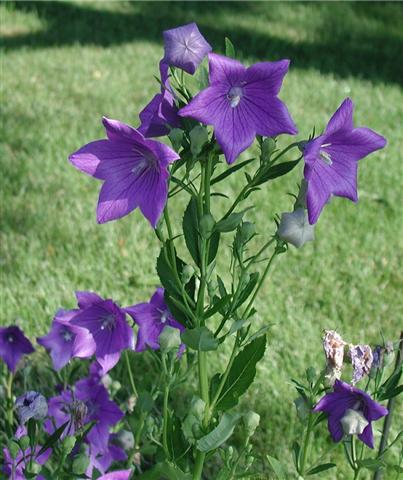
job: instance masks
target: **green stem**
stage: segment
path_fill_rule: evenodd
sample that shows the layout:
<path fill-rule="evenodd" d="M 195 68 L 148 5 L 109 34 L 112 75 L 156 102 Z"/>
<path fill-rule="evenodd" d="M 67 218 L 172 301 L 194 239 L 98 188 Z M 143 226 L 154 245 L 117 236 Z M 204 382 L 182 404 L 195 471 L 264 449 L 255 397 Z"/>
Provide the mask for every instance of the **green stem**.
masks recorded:
<path fill-rule="evenodd" d="M 268 262 L 261 278 L 246 308 L 242 316 L 242 318 L 247 318 L 253 306 L 253 305 L 258 293 L 262 286 L 267 276 L 271 266 L 274 259 L 277 254 L 277 250 L 275 250 L 270 258 Z"/>
<path fill-rule="evenodd" d="M 168 445 L 168 411 L 169 389 L 169 384 L 166 384 L 164 389 L 163 408 L 163 444 L 165 453 L 167 458 L 168 458 L 169 460 L 170 456 Z"/>
<path fill-rule="evenodd" d="M 299 142 L 296 142 L 291 144 L 284 149 L 275 157 L 270 161 L 270 164 L 274 164 L 277 160 L 287 152 L 293 148 L 297 146 L 298 146 Z"/>
<path fill-rule="evenodd" d="M 202 452 L 198 451 L 196 456 L 193 474 L 193 480 L 200 480 L 202 477 L 203 468 L 206 455 L 204 452 Z"/>
<path fill-rule="evenodd" d="M 308 453 L 312 429 L 313 417 L 312 413 L 311 415 L 310 413 L 307 426 L 304 439 L 302 452 L 301 459 L 299 467 L 299 473 L 303 476 L 305 472 L 305 467 L 308 456 Z"/>
<path fill-rule="evenodd" d="M 124 353 L 127 367 L 129 378 L 130 383 L 133 393 L 136 398 L 138 397 L 138 392 L 136 388 L 132 372 L 130 362 L 128 351 L 126 350 Z"/>
<path fill-rule="evenodd" d="M 7 410 L 7 427 L 8 433 L 11 437 L 13 434 L 13 408 L 12 389 L 14 377 L 13 373 L 10 370 L 6 384 L 6 388 Z"/>
<path fill-rule="evenodd" d="M 227 379 L 231 368 L 235 358 L 238 351 L 238 343 L 239 333 L 238 333 L 235 340 L 231 356 L 221 380 L 216 392 L 212 400 L 209 410 L 209 417 L 214 413 L 214 409 L 218 401 Z"/>

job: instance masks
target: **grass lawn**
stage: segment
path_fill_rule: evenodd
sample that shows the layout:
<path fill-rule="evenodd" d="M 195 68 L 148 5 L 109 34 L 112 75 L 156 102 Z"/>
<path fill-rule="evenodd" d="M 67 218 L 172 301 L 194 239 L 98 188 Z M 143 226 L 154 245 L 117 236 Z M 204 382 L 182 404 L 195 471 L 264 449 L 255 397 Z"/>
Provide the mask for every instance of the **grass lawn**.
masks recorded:
<path fill-rule="evenodd" d="M 257 302 L 257 324 L 274 323 L 266 356 L 259 369 L 257 382 L 242 404 L 259 412 L 263 419 L 257 441 L 262 452 L 281 458 L 298 431 L 292 404 L 295 394 L 288 378 L 301 376 L 308 365 L 322 366 L 321 333 L 324 328 L 336 328 L 350 341 L 373 343 L 383 337 L 397 339 L 402 323 L 403 212 L 401 194 L 403 186 L 403 153 L 402 131 L 403 105 L 401 53 L 403 49 L 403 4 L 383 3 L 251 3 L 245 2 L 185 3 L 62 3 L 1 4 L 0 8 L 2 49 L 1 72 L 2 97 L 1 182 L 1 325 L 18 322 L 32 338 L 46 332 L 57 307 L 73 308 L 75 290 L 94 290 L 125 305 L 147 300 L 158 281 L 154 266 L 159 245 L 147 222 L 136 212 L 119 221 L 100 226 L 95 222 L 95 209 L 100 183 L 77 172 L 67 161 L 67 155 L 85 143 L 105 135 L 100 121 L 102 114 L 138 126 L 138 113 L 159 88 L 153 79 L 162 55 L 161 30 L 195 20 L 216 51 L 223 54 L 224 36 L 230 37 L 244 62 L 289 58 L 293 61 L 281 94 L 300 130 L 297 139 L 306 139 L 314 125 L 320 131 L 342 100 L 349 95 L 356 103 L 355 122 L 381 132 L 388 140 L 387 148 L 360 162 L 358 205 L 337 197 L 326 208 L 316 229 L 316 241 L 299 250 L 291 248 L 279 261 Z M 248 217 L 257 221 L 259 231 L 266 239 L 273 231 L 273 216 L 291 207 L 291 198 L 287 195 L 301 178 L 301 170 L 266 187 L 255 195 L 256 210 Z M 239 190 L 244 178 L 241 174 L 221 190 L 232 196 Z M 183 214 L 183 202 L 177 199 L 177 219 Z M 324 449 L 329 442 L 325 431 L 318 448 Z M 216 204 L 217 213 L 225 207 L 225 200 Z M 337 471 L 338 478 L 347 478 L 345 471 Z M 321 478 L 336 478 L 333 472 Z"/>

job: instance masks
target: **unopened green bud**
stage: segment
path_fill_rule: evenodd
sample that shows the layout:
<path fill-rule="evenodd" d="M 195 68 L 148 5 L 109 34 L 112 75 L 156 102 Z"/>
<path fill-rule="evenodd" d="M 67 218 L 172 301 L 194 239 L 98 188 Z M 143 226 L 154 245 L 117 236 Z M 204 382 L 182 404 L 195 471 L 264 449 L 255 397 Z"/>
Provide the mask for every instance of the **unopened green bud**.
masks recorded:
<path fill-rule="evenodd" d="M 111 385 L 111 389 L 113 392 L 117 392 L 121 389 L 121 385 L 119 381 L 113 380 Z"/>
<path fill-rule="evenodd" d="M 218 283 L 216 279 L 209 281 L 207 286 L 208 290 L 208 294 L 210 298 L 213 298 L 216 293 L 218 289 Z"/>
<path fill-rule="evenodd" d="M 179 150 L 182 144 L 183 136 L 183 132 L 180 128 L 175 128 L 171 130 L 170 131 L 168 136 L 175 151 Z"/>
<path fill-rule="evenodd" d="M 203 238 L 207 239 L 212 235 L 215 225 L 215 221 L 213 217 L 210 213 L 207 213 L 202 216 L 200 220 L 199 225 L 200 233 Z"/>
<path fill-rule="evenodd" d="M 248 270 L 244 269 L 241 274 L 240 283 L 242 285 L 247 285 L 249 283 L 250 279 L 250 274 L 246 271 Z"/>
<path fill-rule="evenodd" d="M 185 265 L 182 270 L 181 277 L 182 284 L 185 285 L 188 283 L 193 276 L 194 274 L 194 268 L 190 265 Z"/>
<path fill-rule="evenodd" d="M 23 435 L 18 441 L 20 445 L 22 450 L 26 450 L 30 445 L 30 440 L 28 436 L 27 435 Z"/>
<path fill-rule="evenodd" d="M 74 447 L 76 442 L 76 438 L 73 436 L 66 436 L 63 440 L 62 447 L 64 452 L 68 455 L 72 451 Z"/>
<path fill-rule="evenodd" d="M 208 133 L 206 128 L 202 126 L 198 125 L 193 128 L 190 132 L 191 152 L 195 157 L 199 155 L 204 145 L 208 140 Z"/>
<path fill-rule="evenodd" d="M 302 421 L 306 419 L 309 414 L 310 410 L 304 398 L 300 397 L 298 397 L 294 400 L 294 404 L 296 408 L 298 418 Z"/>
<path fill-rule="evenodd" d="M 247 436 L 249 437 L 253 435 L 260 422 L 260 415 L 255 412 L 251 411 L 248 411 L 243 417 L 243 421 L 245 428 Z"/>
<path fill-rule="evenodd" d="M 86 454 L 81 454 L 74 457 L 72 468 L 74 473 L 80 475 L 84 474 L 88 467 L 90 459 L 89 458 Z"/>
<path fill-rule="evenodd" d="M 166 352 L 178 349 L 181 343 L 180 330 L 176 328 L 166 325 L 164 328 L 159 337 L 159 342 L 162 352 Z"/>
<path fill-rule="evenodd" d="M 254 457 L 252 455 L 248 455 L 245 460 L 245 470 L 248 470 L 252 465 L 254 461 Z"/>
<path fill-rule="evenodd" d="M 262 157 L 264 161 L 269 160 L 276 146 L 276 141 L 272 138 L 268 137 L 263 140 L 262 145 Z"/>
<path fill-rule="evenodd" d="M 17 457 L 18 453 L 20 450 L 20 448 L 14 440 L 10 440 L 8 444 L 8 448 L 11 458 L 15 459 Z"/>
<path fill-rule="evenodd" d="M 38 474 L 39 474 L 42 468 L 42 466 L 38 463 L 34 461 L 34 462 L 31 463 L 29 467 L 29 472 L 26 473 L 37 475 Z"/>

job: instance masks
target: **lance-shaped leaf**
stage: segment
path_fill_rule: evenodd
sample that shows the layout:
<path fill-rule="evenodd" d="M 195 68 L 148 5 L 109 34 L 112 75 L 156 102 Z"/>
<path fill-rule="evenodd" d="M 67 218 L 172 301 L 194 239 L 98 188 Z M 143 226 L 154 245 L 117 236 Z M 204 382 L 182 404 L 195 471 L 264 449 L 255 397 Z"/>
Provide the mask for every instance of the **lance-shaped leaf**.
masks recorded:
<path fill-rule="evenodd" d="M 244 215 L 246 211 L 252 208 L 253 207 L 250 207 L 240 212 L 231 213 L 228 217 L 219 221 L 215 226 L 215 231 L 222 232 L 229 232 L 235 230 L 242 221 Z"/>
<path fill-rule="evenodd" d="M 197 441 L 197 448 L 202 452 L 208 452 L 216 449 L 224 443 L 232 434 L 234 430 L 236 425 L 242 416 L 241 414 L 233 414 L 225 412 L 220 421 L 218 425 L 209 433 Z"/>
<path fill-rule="evenodd" d="M 199 236 L 198 232 L 199 228 L 198 226 L 197 207 L 197 200 L 193 197 L 192 197 L 185 211 L 182 224 L 183 228 L 184 237 L 186 245 L 192 257 L 196 264 L 200 266 Z"/>
<path fill-rule="evenodd" d="M 284 162 L 273 166 L 262 172 L 253 182 L 255 187 L 264 183 L 268 181 L 284 175 L 291 171 L 295 166 L 299 163 L 300 159 L 296 159 L 298 160 Z"/>
<path fill-rule="evenodd" d="M 264 355 L 266 343 L 266 336 L 262 335 L 251 342 L 236 356 L 225 383 L 216 406 L 217 409 L 223 411 L 233 407 L 238 403 L 239 397 L 245 393 L 253 381 L 256 374 L 256 364 Z"/>
<path fill-rule="evenodd" d="M 310 475 L 315 475 L 322 472 L 330 469 L 336 467 L 336 464 L 334 463 L 326 463 L 317 466 L 311 469 L 307 472 L 307 475 L 312 476 Z"/>

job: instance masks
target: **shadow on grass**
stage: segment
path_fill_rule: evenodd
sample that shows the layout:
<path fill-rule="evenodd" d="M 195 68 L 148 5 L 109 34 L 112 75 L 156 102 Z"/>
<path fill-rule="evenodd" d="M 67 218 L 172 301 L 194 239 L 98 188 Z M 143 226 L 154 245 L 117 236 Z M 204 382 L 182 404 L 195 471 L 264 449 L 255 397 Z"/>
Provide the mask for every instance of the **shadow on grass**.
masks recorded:
<path fill-rule="evenodd" d="M 140 40 L 144 40 L 161 43 L 161 30 L 196 20 L 204 34 L 214 46 L 222 46 L 225 35 L 230 36 L 240 53 L 244 56 L 274 59 L 284 57 L 293 59 L 293 68 L 311 68 L 340 77 L 352 75 L 375 81 L 401 83 L 403 76 L 402 64 L 398 60 L 403 50 L 403 37 L 396 26 L 403 21 L 403 8 L 402 4 L 382 3 L 312 3 L 218 2 L 135 2 L 122 8 L 96 10 L 93 5 L 55 2 L 16 2 L 14 9 L 36 13 L 47 22 L 43 31 L 5 36 L 0 39 L 5 49 L 55 47 L 74 44 L 107 46 Z M 303 39 L 288 39 L 270 34 L 270 23 L 277 22 L 284 23 L 284 27 L 307 33 Z M 248 19 L 229 28 L 226 19 L 229 15 Z M 269 21 L 267 31 L 255 27 L 256 18 Z M 295 20 L 289 19 L 288 12 Z"/>

